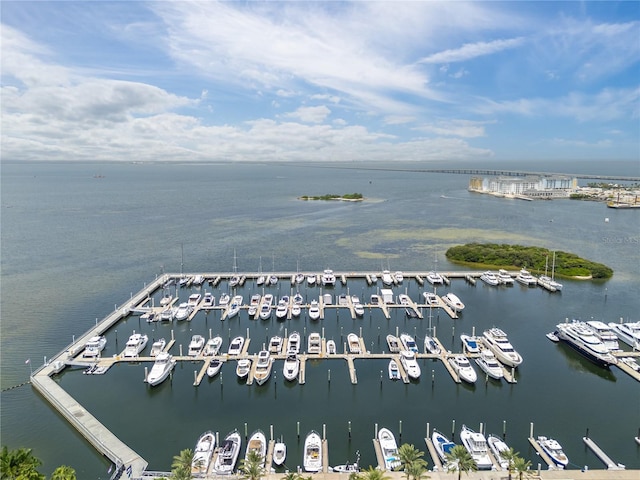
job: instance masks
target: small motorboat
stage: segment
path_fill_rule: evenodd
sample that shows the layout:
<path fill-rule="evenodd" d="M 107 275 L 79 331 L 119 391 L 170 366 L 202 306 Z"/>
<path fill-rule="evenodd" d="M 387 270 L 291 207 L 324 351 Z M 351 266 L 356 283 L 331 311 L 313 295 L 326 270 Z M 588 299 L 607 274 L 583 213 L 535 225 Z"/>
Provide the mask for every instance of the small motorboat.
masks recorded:
<path fill-rule="evenodd" d="M 250 371 L 251 367 L 251 360 L 249 359 L 239 359 L 237 362 L 236 373 L 238 377 L 242 379 L 247 377 Z"/>
<path fill-rule="evenodd" d="M 559 339 L 555 331 L 554 332 L 550 332 L 546 334 L 546 337 L 550 340 L 557 343 L 558 341 L 559 343 Z"/>
<path fill-rule="evenodd" d="M 447 456 L 456 445 L 455 443 L 451 441 L 444 435 L 435 429 L 434 429 L 432 433 L 432 442 L 437 454 L 441 461 L 445 464 L 448 462 Z"/>
<path fill-rule="evenodd" d="M 233 338 L 230 344 L 228 351 L 228 355 L 232 356 L 239 355 L 242 351 L 244 344 L 244 337 L 240 336 L 236 336 L 238 337 Z"/>
<path fill-rule="evenodd" d="M 400 379 L 400 374 L 397 362 L 393 359 L 392 358 L 389 362 L 388 369 L 388 373 L 389 379 L 393 380 L 397 380 Z"/>
<path fill-rule="evenodd" d="M 154 342 L 153 343 L 150 352 L 150 357 L 155 357 L 161 353 L 162 352 L 163 352 L 166 345 L 166 340 L 163 338 L 162 338 Z"/>
<path fill-rule="evenodd" d="M 202 352 L 204 348 L 205 342 L 205 338 L 201 335 L 193 335 L 188 347 L 188 355 L 194 357 L 199 356 Z"/>
<path fill-rule="evenodd" d="M 207 375 L 211 378 L 217 375 L 220 371 L 223 364 L 222 360 L 216 359 L 212 359 L 207 368 Z"/>
<path fill-rule="evenodd" d="M 470 336 L 465 334 L 461 334 L 460 338 L 462 342 L 464 351 L 471 354 L 475 354 L 479 353 L 480 349 L 477 340 L 476 336 Z"/>
<path fill-rule="evenodd" d="M 286 445 L 281 438 L 279 442 L 278 440 L 274 445 L 273 456 L 273 463 L 277 466 L 283 465 L 286 458 L 287 450 Z"/>
<path fill-rule="evenodd" d="M 359 451 L 356 451 L 356 459 L 354 463 L 347 462 L 341 465 L 337 465 L 332 468 L 333 472 L 340 473 L 356 473 L 360 472 L 359 462 L 360 456 Z"/>
<path fill-rule="evenodd" d="M 258 354 L 257 358 L 256 367 L 254 375 L 254 379 L 258 385 L 262 385 L 269 379 L 272 370 L 273 360 L 268 350 L 261 350 Z"/>
<path fill-rule="evenodd" d="M 300 350 L 300 334 L 295 331 L 289 335 L 287 343 L 287 354 L 298 354 Z"/>
<path fill-rule="evenodd" d="M 354 333 L 349 333 L 347 337 L 349 352 L 352 354 L 360 354 L 361 352 L 361 347 L 359 337 Z"/>
<path fill-rule="evenodd" d="M 386 339 L 390 353 L 398 353 L 402 350 L 402 346 L 399 339 L 394 335 L 390 334 L 386 336 Z"/>
<path fill-rule="evenodd" d="M 314 299 L 313 301 L 312 299 L 309 309 L 309 318 L 313 320 L 316 320 L 320 318 L 320 312 L 319 305 L 318 301 Z"/>
<path fill-rule="evenodd" d="M 277 307 L 276 308 L 276 318 L 281 319 L 285 318 L 287 315 L 289 310 L 289 306 L 288 302 L 283 299 L 281 299 L 278 303 Z"/>
<path fill-rule="evenodd" d="M 466 356 L 460 354 L 456 354 L 451 357 L 448 360 L 452 367 L 455 372 L 457 373 L 461 380 L 471 384 L 475 383 L 477 379 L 477 375 L 475 371 L 469 362 Z"/>
<path fill-rule="evenodd" d="M 320 436 L 316 431 L 312 430 L 307 434 L 304 445 L 304 453 L 303 464 L 305 472 L 319 472 L 322 468 L 322 444 Z"/>
<path fill-rule="evenodd" d="M 331 339 L 326 342 L 326 346 L 327 354 L 332 354 L 330 355 L 336 354 L 336 346 L 335 341 Z"/>
<path fill-rule="evenodd" d="M 441 351 L 440 347 L 433 337 L 429 336 L 425 336 L 424 344 L 425 352 L 432 353 L 430 354 L 440 355 Z"/>
<path fill-rule="evenodd" d="M 269 352 L 272 354 L 277 355 L 281 353 L 283 344 L 283 340 L 282 337 L 276 335 L 270 338 L 269 347 Z"/>
<path fill-rule="evenodd" d="M 260 430 L 256 430 L 251 436 L 248 441 L 246 450 L 245 455 L 245 461 L 248 461 L 250 453 L 254 452 L 259 455 L 262 460 L 262 467 L 264 467 L 264 463 L 266 458 L 267 442 L 264 433 Z"/>

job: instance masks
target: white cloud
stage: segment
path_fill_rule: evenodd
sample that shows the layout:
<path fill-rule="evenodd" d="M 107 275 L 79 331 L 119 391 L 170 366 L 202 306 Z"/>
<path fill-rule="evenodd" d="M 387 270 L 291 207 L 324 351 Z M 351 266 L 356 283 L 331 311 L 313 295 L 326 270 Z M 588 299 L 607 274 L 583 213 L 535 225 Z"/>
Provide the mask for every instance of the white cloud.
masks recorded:
<path fill-rule="evenodd" d="M 452 120 L 444 120 L 430 124 L 424 124 L 414 128 L 417 130 L 436 134 L 436 135 L 449 137 L 454 136 L 466 138 L 472 138 L 485 136 L 484 122 L 479 122 L 457 119 Z"/>
<path fill-rule="evenodd" d="M 481 56 L 490 55 L 504 50 L 518 47 L 522 45 L 525 39 L 522 36 L 517 38 L 496 40 L 488 42 L 484 42 L 468 43 L 459 48 L 447 50 L 430 55 L 419 60 L 419 63 L 425 63 L 442 64 L 467 61 Z"/>
<path fill-rule="evenodd" d="M 321 123 L 331 114 L 331 110 L 325 106 L 315 106 L 313 107 L 302 107 L 298 108 L 295 112 L 291 112 L 285 115 L 285 117 L 296 118 L 306 123 Z"/>

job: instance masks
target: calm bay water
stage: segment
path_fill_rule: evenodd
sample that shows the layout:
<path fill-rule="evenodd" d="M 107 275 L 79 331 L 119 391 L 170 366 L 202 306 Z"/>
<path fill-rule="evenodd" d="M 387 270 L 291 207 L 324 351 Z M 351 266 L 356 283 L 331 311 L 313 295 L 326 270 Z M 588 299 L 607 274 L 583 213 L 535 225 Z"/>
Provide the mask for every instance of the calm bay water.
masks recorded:
<path fill-rule="evenodd" d="M 638 321 L 640 281 L 639 225 L 637 212 L 608 210 L 604 205 L 576 201 L 522 202 L 469 194 L 468 176 L 297 165 L 54 164 L 2 165 L 2 389 L 27 381 L 30 368 L 61 349 L 162 271 L 231 271 L 236 251 L 238 271 L 320 271 L 327 267 L 337 271 L 461 269 L 447 262 L 444 253 L 450 245 L 478 241 L 530 244 L 567 251 L 610 265 L 616 273 L 608 283 L 567 281 L 561 295 L 519 287 L 495 289 L 454 280 L 450 288 L 468 305 L 460 319 L 453 321 L 442 312 L 430 319 L 444 345 L 459 351 L 459 335 L 500 325 L 524 358 L 516 386 L 492 381 L 471 387 L 454 384 L 440 362 L 421 361 L 422 379 L 409 385 L 387 381 L 385 361 L 356 361 L 358 385 L 350 385 L 346 362 L 337 360 L 308 363 L 306 385 L 288 384 L 281 375 L 281 361 L 275 364 L 276 377 L 260 388 L 237 382 L 232 365 L 224 366 L 221 377 L 192 386 L 195 364 L 178 365 L 172 381 L 152 390 L 143 383 L 144 365 L 118 365 L 103 376 L 87 376 L 76 370 L 60 376 L 61 385 L 156 469 L 169 469 L 172 456 L 193 445 L 201 432 L 210 428 L 224 435 L 232 429 L 273 431 L 288 443 L 290 468 L 301 463 L 301 444 L 307 431 L 326 425 L 331 464 L 343 463 L 360 451 L 363 466 L 376 462 L 371 441 L 375 424 L 391 428 L 402 440 L 423 449 L 426 424 L 450 434 L 455 419 L 456 437 L 462 424 L 501 434 L 506 420 L 507 442 L 536 465 L 538 461 L 526 440 L 532 421 L 536 432 L 558 438 L 575 466 L 602 467 L 580 441 L 586 430 L 618 462 L 640 469 L 640 452 L 633 439 L 640 424 L 640 385 L 618 369 L 602 370 L 562 346 L 550 343 L 543 335 L 566 318 Z M 386 334 L 399 329 L 423 338 L 430 320 L 408 320 L 399 311 L 388 321 L 375 309 L 356 322 L 346 314 L 329 313 L 324 321 L 251 321 L 245 316 L 221 323 L 219 313 L 199 314 L 190 324 L 149 325 L 132 317 L 108 333 L 107 356 L 120 351 L 132 330 L 147 332 L 151 338 L 169 337 L 171 328 L 184 349 L 193 333 L 208 335 L 209 329 L 226 339 L 250 329 L 252 354 L 274 333 L 297 330 L 304 334 L 324 328 L 325 336 L 340 341 L 347 333 L 361 329 L 370 351 L 384 351 Z M 109 465 L 27 385 L 2 393 L 2 445 L 32 447 L 48 473 L 60 464 L 71 464 L 82 478 L 106 478 Z M 522 169 L 638 175 L 638 165 L 541 164 L 517 167 Z M 368 200 L 361 203 L 302 202 L 298 195 L 362 192 Z M 366 300 L 375 289 L 353 280 L 332 290 L 335 295 L 348 291 Z M 397 291 L 418 300 L 424 288 L 407 280 Z M 288 282 L 269 289 L 277 296 L 289 293 Z M 246 302 L 257 287 L 248 283 L 241 291 Z M 319 295 L 318 287 L 301 292 L 310 299 Z M 487 168 L 510 168 L 515 166 L 482 165 Z M 218 297 L 225 284 L 212 291 Z M 303 438 L 297 441 L 297 421 Z"/>

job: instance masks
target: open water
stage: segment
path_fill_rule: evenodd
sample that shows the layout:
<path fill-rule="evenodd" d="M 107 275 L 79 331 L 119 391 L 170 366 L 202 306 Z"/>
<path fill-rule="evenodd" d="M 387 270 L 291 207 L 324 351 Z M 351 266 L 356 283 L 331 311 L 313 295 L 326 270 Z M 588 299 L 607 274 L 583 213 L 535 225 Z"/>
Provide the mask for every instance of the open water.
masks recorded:
<path fill-rule="evenodd" d="M 236 379 L 233 365 L 225 365 L 221 376 L 192 387 L 195 364 L 178 365 L 171 381 L 151 390 L 143 381 L 144 365 L 118 365 L 102 376 L 83 375 L 77 370 L 64 373 L 58 381 L 94 415 L 148 461 L 152 470 L 169 470 L 173 455 L 193 445 L 203 430 L 251 432 L 258 428 L 284 438 L 289 448 L 287 466 L 293 469 L 301 463 L 301 445 L 308 430 L 326 427 L 331 465 L 353 460 L 359 450 L 363 467 L 376 463 L 371 439 L 376 425 L 391 428 L 402 443 L 411 443 L 423 450 L 427 424 L 457 438 L 462 423 L 501 435 L 506 426 L 506 441 L 536 466 L 539 461 L 526 440 L 532 421 L 537 434 L 554 437 L 563 444 L 573 467 L 603 468 L 599 460 L 582 445 L 585 431 L 616 461 L 640 469 L 640 449 L 633 439 L 640 426 L 640 384 L 616 368 L 602 370 L 563 346 L 551 343 L 544 335 L 566 318 L 637 321 L 640 310 L 640 212 L 607 209 L 603 204 L 576 201 L 524 202 L 468 193 L 466 175 L 407 172 L 401 168 L 439 168 L 441 164 L 399 165 L 397 171 L 371 170 L 360 164 L 318 166 L 247 164 L 2 164 L 2 288 L 1 383 L 3 390 L 27 381 L 30 370 L 58 351 L 162 272 L 232 271 L 235 250 L 238 271 L 320 271 L 441 270 L 462 269 L 447 262 L 444 253 L 449 246 L 474 241 L 528 244 L 566 251 L 612 266 L 616 274 L 607 282 L 564 281 L 564 292 L 552 294 L 538 288 L 489 288 L 480 283 L 473 287 L 458 279 L 437 293 L 455 292 L 467 305 L 460 319 L 452 320 L 443 312 L 430 318 L 440 340 L 451 350 L 460 350 L 459 335 L 499 325 L 525 359 L 517 374 L 518 384 L 479 381 L 474 387 L 455 385 L 440 362 L 421 360 L 422 378 L 408 385 L 388 381 L 385 361 L 356 361 L 358 385 L 350 384 L 346 362 L 338 360 L 308 362 L 306 384 L 289 383 L 281 376 L 281 361 L 275 364 L 276 375 L 263 386 L 247 386 Z M 339 343 L 350 331 L 362 332 L 370 351 L 384 351 L 386 333 L 404 330 L 422 340 L 430 320 L 408 319 L 399 311 L 387 321 L 380 312 L 367 310 L 363 319 L 353 321 L 346 312 L 328 314 L 325 320 L 250 321 L 244 311 L 237 319 L 221 322 L 219 313 L 200 314 L 190 323 L 168 325 L 146 324 L 133 317 L 109 331 L 106 356 L 119 352 L 132 330 L 148 333 L 150 338 L 169 337 L 172 327 L 178 343 L 185 348 L 192 334 L 221 334 L 224 339 L 251 331 L 250 353 L 256 353 L 270 335 L 298 330 L 302 335 L 321 330 Z M 28 384 L 2 392 L 1 425 L 2 445 L 33 448 L 47 474 L 62 463 L 75 467 L 79 478 L 108 478 L 109 461 L 94 451 Z M 638 163 L 481 165 L 485 168 L 497 168 L 639 176 Z M 368 199 L 360 203 L 299 201 L 297 196 L 360 192 Z M 348 292 L 367 300 L 375 288 L 353 280 L 332 290 L 334 295 Z M 410 279 L 394 290 L 418 300 L 425 289 Z M 267 289 L 277 296 L 291 293 L 288 281 Z M 257 287 L 249 282 L 240 290 L 246 302 Z M 319 296 L 319 287 L 301 290 L 309 299 Z M 224 283 L 212 291 L 216 297 L 227 287 Z"/>

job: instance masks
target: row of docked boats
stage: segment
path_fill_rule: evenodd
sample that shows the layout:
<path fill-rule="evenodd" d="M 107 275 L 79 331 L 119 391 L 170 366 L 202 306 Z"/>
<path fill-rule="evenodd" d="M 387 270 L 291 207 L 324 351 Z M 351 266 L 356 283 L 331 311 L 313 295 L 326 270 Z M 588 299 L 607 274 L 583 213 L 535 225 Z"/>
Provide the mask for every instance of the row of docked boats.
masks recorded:
<path fill-rule="evenodd" d="M 562 290 L 563 284 L 555 280 L 555 276 L 548 276 L 546 273 L 537 277 L 533 276 L 527 269 L 523 268 L 514 276 L 505 269 L 500 269 L 496 272 L 489 270 L 481 273 L 480 280 L 491 286 L 505 285 L 509 286 L 517 282 L 526 286 L 534 286 L 539 285 L 548 290 L 553 292 Z"/>

